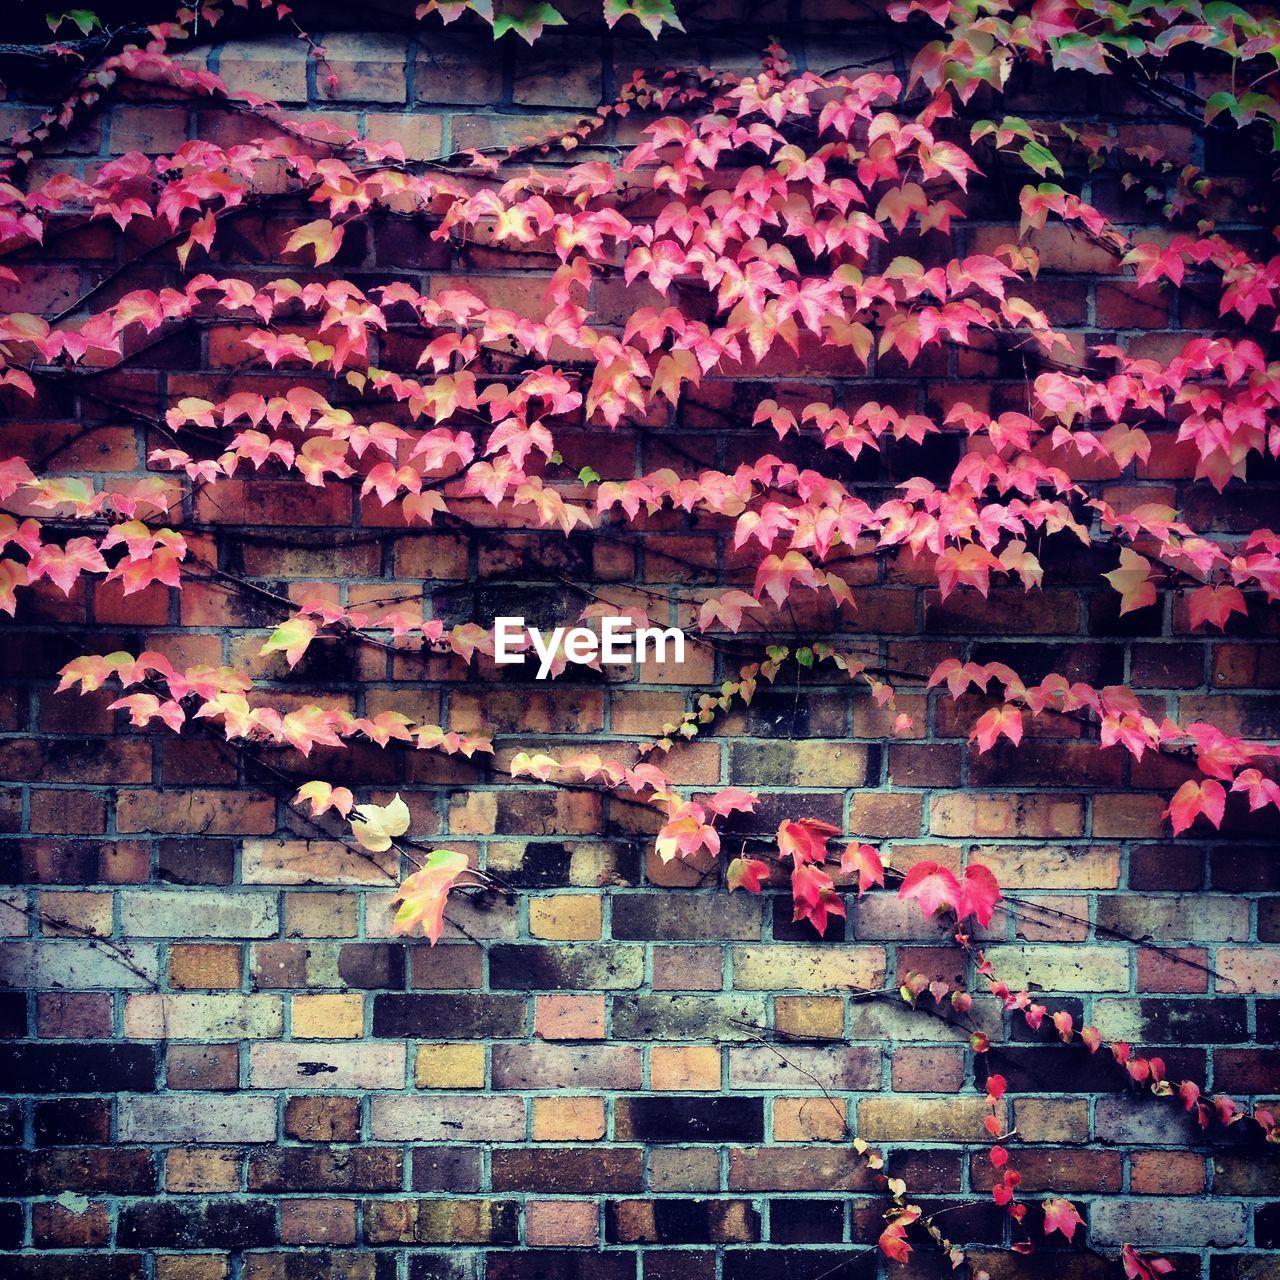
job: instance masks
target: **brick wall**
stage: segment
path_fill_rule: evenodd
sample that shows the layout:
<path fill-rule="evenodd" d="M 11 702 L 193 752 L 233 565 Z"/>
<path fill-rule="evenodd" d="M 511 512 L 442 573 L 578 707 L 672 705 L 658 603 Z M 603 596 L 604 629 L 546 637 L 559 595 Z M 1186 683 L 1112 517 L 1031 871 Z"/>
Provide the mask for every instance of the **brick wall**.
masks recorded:
<path fill-rule="evenodd" d="M 1024 1259 L 997 1251 L 1008 1227 L 990 1200 L 974 1059 L 961 1032 L 904 1005 L 891 989 L 910 970 L 962 982 L 963 958 L 890 894 L 871 894 L 819 939 L 771 897 L 728 896 L 696 868 L 653 858 L 651 815 L 612 796 L 508 782 L 478 762 L 365 746 L 298 759 L 260 748 L 241 754 L 212 735 L 130 731 L 104 695 L 54 695 L 52 676 L 92 623 L 95 648 L 159 648 L 190 663 L 227 661 L 365 713 L 396 707 L 460 731 L 493 729 L 500 763 L 522 748 L 644 741 L 738 660 L 695 646 L 687 665 L 605 680 L 581 671 L 548 686 L 410 653 L 318 646 L 291 677 L 256 653 L 280 608 L 236 577 L 295 600 L 338 586 L 348 604 L 423 594 L 448 621 L 512 612 L 559 623 L 581 607 L 572 584 L 689 596 L 736 571 L 721 529 L 664 514 L 621 542 L 508 529 L 410 532 L 349 489 L 252 478 L 206 492 L 193 513 L 200 550 L 228 576 L 220 586 L 42 593 L 0 644 L 0 866 L 0 1016 L 0 1277 L 122 1280 L 747 1280 L 871 1274 L 884 1205 L 847 1135 L 884 1145 L 889 1169 L 930 1206 L 957 1204 L 947 1228 L 992 1275 L 1100 1276 L 1107 1264 L 1081 1248 Z M 1044 592 L 939 597 L 907 560 L 868 564 L 855 635 L 897 679 L 915 730 L 891 739 L 889 717 L 841 677 L 789 677 L 669 757 L 677 782 L 761 789 L 758 830 L 807 814 L 881 845 L 897 866 L 975 856 L 993 868 L 1015 908 L 992 923 L 991 952 L 1003 976 L 1036 982 L 1083 1021 L 1163 1055 L 1170 1073 L 1243 1098 L 1280 1094 L 1280 885 L 1273 825 L 1233 813 L 1222 833 L 1172 842 L 1159 816 L 1182 766 L 1099 751 L 1078 723 L 1035 721 L 1023 746 L 975 756 L 964 740 L 981 700 L 925 693 L 922 675 L 950 654 L 1136 687 L 1155 709 L 1276 735 L 1280 668 L 1273 615 L 1234 621 L 1224 639 L 1191 634 L 1182 600 L 1119 617 L 1095 553 L 1057 561 Z M 1113 1257 L 1124 1240 L 1165 1251 L 1183 1276 L 1242 1280 L 1280 1275 L 1280 1163 L 1231 1141 L 1207 1146 L 1173 1108 L 1125 1094 L 1117 1071 L 1001 1020 L 979 1000 L 1026 1190 L 1069 1194 L 1087 1215 L 1090 1244 Z M 501 51 L 452 29 L 421 36 L 324 34 L 338 89 L 329 90 L 295 39 L 220 45 L 191 55 L 242 88 L 403 143 L 417 159 L 543 131 L 607 96 L 653 46 L 569 35 Z M 562 432 L 566 462 L 622 477 L 692 455 L 730 465 L 778 445 L 744 426 L 764 395 L 823 391 L 933 411 L 960 396 L 1016 408 L 1026 396 L 1020 366 L 978 347 L 852 377 L 827 351 L 805 353 L 691 392 L 673 432 Z M 231 325 L 179 332 L 84 394 L 14 406 L 3 430 L 70 473 L 133 474 L 153 444 L 120 404 L 296 382 L 253 362 Z M 455 897 L 440 946 L 389 939 L 393 862 L 362 859 L 301 821 L 277 769 L 407 799 L 416 837 L 470 853 L 512 887 L 509 895 Z M 1051 226 L 1033 300 L 1083 339 L 1114 333 L 1147 354 L 1170 354 L 1181 326 L 1205 323 L 1188 300 L 1120 285 L 1115 259 Z M 478 246 L 450 252 L 413 221 L 387 219 L 348 237 L 336 266 L 357 283 L 451 282 L 534 307 L 546 264 Z M 131 100 L 95 117 L 40 165 L 73 170 L 124 150 L 167 151 L 187 136 L 252 137 L 260 126 L 207 105 Z M 1189 453 L 1158 431 L 1150 462 L 1094 477 L 1108 497 L 1181 502 L 1199 526 L 1234 533 L 1268 521 L 1275 489 L 1192 491 Z M 56 312 L 146 246 L 100 226 L 62 238 L 4 304 Z M 1111 86 L 1073 80 L 1020 90 L 1016 109 L 1111 123 L 1135 145 L 1151 133 L 1201 159 L 1198 142 Z M 239 218 L 214 257 L 256 279 L 307 274 L 279 254 L 301 211 Z M 900 56 L 882 32 L 810 24 L 790 40 L 813 69 Z M 858 464 L 868 495 L 913 472 L 946 474 L 946 443 Z M 987 248 L 1010 234 L 994 190 L 955 235 L 960 252 Z M 666 60 L 744 65 L 747 55 L 723 30 L 663 49 Z M 1139 216 L 1129 194 L 1099 178 L 1091 194 L 1109 212 Z M 131 277 L 161 282 L 159 258 Z"/>

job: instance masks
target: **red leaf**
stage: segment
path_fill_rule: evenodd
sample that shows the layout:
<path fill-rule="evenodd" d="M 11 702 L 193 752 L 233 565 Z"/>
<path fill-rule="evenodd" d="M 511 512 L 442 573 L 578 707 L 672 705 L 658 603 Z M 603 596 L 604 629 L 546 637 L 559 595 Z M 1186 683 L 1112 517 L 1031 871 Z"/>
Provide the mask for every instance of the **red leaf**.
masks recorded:
<path fill-rule="evenodd" d="M 1077 1227 L 1083 1225 L 1083 1220 L 1073 1205 L 1065 1199 L 1056 1198 L 1047 1200 L 1043 1203 L 1044 1217 L 1044 1228 L 1046 1235 L 1059 1230 L 1070 1242 Z"/>
<path fill-rule="evenodd" d="M 1170 818 L 1175 836 L 1192 826 L 1198 816 L 1204 815 L 1215 828 L 1221 825 L 1225 809 L 1226 793 L 1221 783 L 1210 779 L 1199 783 L 1189 779 L 1179 789 L 1163 815 Z"/>
<path fill-rule="evenodd" d="M 797 868 L 805 863 L 822 863 L 827 855 L 827 843 L 830 838 L 840 834 L 839 828 L 814 819 L 803 818 L 796 820 L 784 820 L 778 828 L 777 837 L 781 857 L 791 857 Z"/>
<path fill-rule="evenodd" d="M 983 864 L 971 864 L 965 869 L 963 882 L 961 886 L 957 911 L 958 917 L 962 919 L 972 915 L 979 925 L 985 928 L 990 922 L 996 903 L 1002 899 L 999 886 L 993 873 Z"/>
<path fill-rule="evenodd" d="M 852 844 L 846 847 L 841 860 L 841 872 L 847 874 L 856 870 L 858 874 L 858 892 L 860 898 L 873 884 L 884 885 L 884 867 L 878 852 L 874 847 L 866 844 Z"/>
<path fill-rule="evenodd" d="M 727 885 L 730 892 L 742 887 L 752 893 L 759 894 L 764 883 L 768 880 L 771 870 L 768 864 L 756 859 L 748 858 L 734 858 L 727 867 Z"/>
<path fill-rule="evenodd" d="M 961 886 L 950 871 L 931 861 L 918 863 L 908 872 L 899 890 L 899 899 L 915 900 L 927 916 L 945 907 L 958 911 L 961 898 Z"/>
<path fill-rule="evenodd" d="M 1223 630 L 1233 611 L 1247 615 L 1247 607 L 1243 596 L 1238 588 L 1228 585 L 1215 586 L 1204 586 L 1195 591 L 1189 598 L 1190 618 L 1193 627 L 1209 623 Z"/>

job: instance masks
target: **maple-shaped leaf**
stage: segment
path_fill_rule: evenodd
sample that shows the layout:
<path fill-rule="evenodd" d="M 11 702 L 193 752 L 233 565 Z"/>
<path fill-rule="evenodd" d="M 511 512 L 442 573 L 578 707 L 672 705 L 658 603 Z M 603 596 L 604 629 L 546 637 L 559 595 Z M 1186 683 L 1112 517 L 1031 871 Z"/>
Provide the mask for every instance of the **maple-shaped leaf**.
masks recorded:
<path fill-rule="evenodd" d="M 534 0 L 505 0 L 505 12 L 495 12 L 493 23 L 494 38 L 498 38 L 510 31 L 514 32 L 531 45 L 540 37 L 547 26 L 566 26 L 566 19 L 550 3 Z"/>
<path fill-rule="evenodd" d="M 469 868 L 466 855 L 450 850 L 433 850 L 428 855 L 422 868 L 407 878 L 392 900 L 401 902 L 390 929 L 393 935 L 409 934 L 419 925 L 433 946 L 443 930 L 443 913 L 448 893 L 459 876 Z"/>
<path fill-rule="evenodd" d="M 93 539 L 86 537 L 69 539 L 64 548 L 49 543 L 41 546 L 32 557 L 27 566 L 28 582 L 34 582 L 43 577 L 49 577 L 67 596 L 80 573 L 107 573 L 108 567 Z"/>
<path fill-rule="evenodd" d="M 1013 704 L 1000 707 L 991 708 L 979 718 L 969 736 L 970 742 L 976 742 L 980 753 L 990 750 L 995 744 L 999 737 L 1004 736 L 1016 747 L 1021 741 L 1023 736 L 1022 710 Z"/>
<path fill-rule="evenodd" d="M 120 698 L 109 705 L 108 710 L 124 709 L 129 711 L 132 725 L 136 727 L 144 727 L 153 718 L 159 718 L 177 733 L 186 719 L 185 713 L 177 702 L 170 700 L 162 701 L 154 695 L 146 693 L 138 693 Z"/>
<path fill-rule="evenodd" d="M 1126 546 L 1120 550 L 1120 567 L 1103 575 L 1121 596 L 1120 615 L 1156 603 L 1157 595 L 1155 584 L 1150 579 L 1152 566 L 1148 560 Z"/>
<path fill-rule="evenodd" d="M 295 617 L 277 627 L 259 651 L 259 656 L 263 656 L 276 652 L 284 652 L 290 667 L 296 666 L 317 633 L 317 623 L 314 619 L 306 617 Z"/>
<path fill-rule="evenodd" d="M 796 867 L 809 863 L 821 863 L 826 859 L 827 843 L 831 838 L 840 834 L 839 828 L 815 819 L 803 818 L 795 820 L 783 820 L 776 834 L 781 857 L 791 857 Z"/>
<path fill-rule="evenodd" d="M 634 16 L 655 40 L 660 35 L 664 24 L 681 31 L 685 30 L 675 11 L 673 0 L 604 0 L 603 14 L 607 25 L 612 28 L 623 16 Z"/>
<path fill-rule="evenodd" d="M 866 844 L 849 844 L 842 854 L 840 866 L 842 873 L 849 874 L 856 871 L 858 875 L 858 896 L 862 896 L 875 884 L 884 885 L 884 865 L 879 853 L 873 846 Z"/>
<path fill-rule="evenodd" d="M 704 803 L 707 810 L 720 816 L 726 816 L 734 811 L 752 812 L 758 802 L 758 797 L 751 793 L 733 787 L 722 789 Z"/>
<path fill-rule="evenodd" d="M 27 584 L 27 566 L 16 561 L 0 558 L 0 610 L 14 615 L 16 611 L 16 588 Z"/>
<path fill-rule="evenodd" d="M 792 890 L 794 907 L 793 921 L 808 919 L 820 935 L 825 934 L 829 916 L 845 917 L 845 906 L 836 891 L 831 877 L 817 866 L 801 862 L 795 867 L 792 877 Z"/>
<path fill-rule="evenodd" d="M 906 1263 L 912 1250 L 912 1246 L 906 1241 L 904 1227 L 896 1223 L 890 1223 L 883 1231 L 878 1239 L 878 1247 L 885 1256 L 896 1262 Z"/>
<path fill-rule="evenodd" d="M 907 873 L 899 889 L 898 898 L 915 901 L 927 916 L 946 907 L 958 911 L 961 899 L 961 886 L 951 871 L 931 861 L 924 861 L 914 865 Z"/>
<path fill-rule="evenodd" d="M 711 628 L 718 620 L 729 631 L 736 633 L 741 625 L 743 609 L 759 607 L 760 602 L 753 596 L 741 590 L 732 589 L 724 592 L 703 602 L 699 610 L 698 625 L 700 630 L 705 631 Z"/>
<path fill-rule="evenodd" d="M 1240 590 L 1230 585 L 1204 586 L 1193 592 L 1189 599 L 1190 619 L 1193 627 L 1209 623 L 1222 630 L 1232 613 L 1236 612 L 1247 615 L 1247 606 Z"/>
<path fill-rule="evenodd" d="M 310 802 L 312 817 L 318 817 L 331 808 L 335 810 L 344 818 L 350 813 L 354 803 L 354 798 L 350 790 L 344 787 L 335 788 L 323 781 L 313 780 L 300 786 L 294 798 L 294 804 Z"/>
<path fill-rule="evenodd" d="M 317 219 L 298 228 L 290 237 L 285 246 L 285 252 L 297 252 L 308 246 L 313 247 L 315 254 L 315 265 L 319 266 L 332 260 L 340 249 L 344 234 L 344 228 L 326 219 Z"/>
<path fill-rule="evenodd" d="M 769 878 L 771 869 L 767 863 L 748 857 L 740 857 L 732 860 L 727 869 L 727 885 L 730 892 L 742 887 L 752 893 L 759 894 L 763 885 Z"/>
<path fill-rule="evenodd" d="M 357 806 L 352 811 L 351 828 L 358 842 L 370 852 L 382 852 L 390 848 L 394 839 L 402 835 L 408 830 L 411 820 L 410 811 L 397 792 L 391 801 L 385 807 L 369 804 Z"/>
<path fill-rule="evenodd" d="M 962 919 L 972 916 L 980 926 L 985 928 L 990 922 L 996 904 L 1002 897 L 997 880 L 989 868 L 981 864 L 973 863 L 966 867 L 960 887 L 960 893 L 956 916 Z"/>
<path fill-rule="evenodd" d="M 1175 836 L 1190 827 L 1199 816 L 1203 815 L 1216 827 L 1220 826 L 1225 811 L 1226 791 L 1220 782 L 1209 779 L 1202 782 L 1191 780 L 1184 782 L 1174 796 L 1163 816 L 1170 818 Z"/>
<path fill-rule="evenodd" d="M 1046 1235 L 1059 1230 L 1069 1242 L 1073 1237 L 1076 1228 L 1084 1225 L 1083 1220 L 1074 1206 L 1067 1200 L 1060 1198 L 1053 1198 L 1043 1202 L 1044 1218 L 1044 1230 Z"/>

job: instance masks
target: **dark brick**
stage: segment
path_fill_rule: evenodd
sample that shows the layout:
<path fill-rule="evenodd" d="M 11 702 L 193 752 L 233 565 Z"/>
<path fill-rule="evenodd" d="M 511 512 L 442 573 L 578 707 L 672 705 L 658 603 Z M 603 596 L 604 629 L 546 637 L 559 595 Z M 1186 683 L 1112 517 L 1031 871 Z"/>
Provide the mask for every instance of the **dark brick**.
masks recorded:
<path fill-rule="evenodd" d="M 343 945 L 339 950 L 338 965 L 340 979 L 350 987 L 364 989 L 405 990 L 406 949 L 402 944 L 355 943 Z"/>
<path fill-rule="evenodd" d="M 75 1256 L 75 1275 L 90 1275 L 96 1280 L 144 1280 L 144 1261 L 141 1255 L 118 1253 L 97 1253 L 80 1251 Z M 69 1280 L 68 1255 L 63 1253 L 41 1255 L 13 1255 L 0 1259 L 0 1280 Z"/>
<path fill-rule="evenodd" d="M 1137 1001 L 1143 1025 L 1143 1041 L 1150 1042 L 1208 1044 L 1237 1042 L 1249 1039 L 1246 1000 L 1239 998 L 1217 996 L 1209 999 L 1175 999 L 1145 998 Z"/>
<path fill-rule="evenodd" d="M 49 1146 L 103 1143 L 109 1141 L 111 1107 L 106 1099 L 67 1099 L 36 1103 L 34 1111 L 34 1133 L 36 1146 Z"/>
<path fill-rule="evenodd" d="M 769 1203 L 770 1241 L 776 1244 L 807 1244 L 840 1242 L 844 1237 L 844 1201 L 804 1199 L 772 1199 Z"/>
<path fill-rule="evenodd" d="M 1254 1230 L 1254 1243 L 1257 1248 L 1268 1249 L 1280 1248 L 1280 1203 L 1273 1203 L 1258 1209 L 1255 1217 Z"/>
<path fill-rule="evenodd" d="M 491 1252 L 487 1254 L 485 1280 L 635 1280 L 637 1255 L 632 1251 L 595 1253 L 579 1251 L 561 1251 L 523 1249 L 512 1252 Z"/>
<path fill-rule="evenodd" d="M 1269 1044 L 1280 1043 L 1280 999 L 1257 999 L 1256 1004 L 1256 1035 L 1259 1042 Z"/>
<path fill-rule="evenodd" d="M 1239 1254 L 1213 1254 L 1210 1259 L 1209 1280 L 1280 1280 L 1280 1255 L 1262 1256 L 1253 1251 Z"/>
<path fill-rule="evenodd" d="M 531 1149 L 495 1149 L 492 1154 L 492 1186 L 494 1191 L 529 1191 L 552 1194 L 595 1193 L 628 1193 L 641 1191 L 643 1183 L 643 1151 L 639 1148 L 608 1148 L 539 1147 Z"/>
<path fill-rule="evenodd" d="M 117 1146 L 85 1149 L 57 1148 L 37 1152 L 12 1150 L 0 1152 L 0 1194 L 60 1194 L 64 1191 L 134 1195 L 147 1195 L 157 1190 L 157 1175 L 152 1151 L 143 1148 Z"/>
<path fill-rule="evenodd" d="M 979 1082 L 984 1081 L 988 1071 L 1005 1076 L 1010 1092 L 1067 1092 L 1072 1093 L 1121 1092 L 1127 1087 L 1128 1075 L 1115 1064 L 1110 1054 L 1101 1051 L 1092 1055 L 1079 1045 L 1042 1045 L 1023 1047 L 998 1047 L 979 1059 L 977 1069 Z M 1171 1080 L 1204 1078 L 1205 1054 L 1201 1051 L 1143 1045 L 1143 1054 L 1161 1056 L 1166 1061 L 1166 1074 Z"/>
<path fill-rule="evenodd" d="M 402 1182 L 403 1154 L 391 1148 L 361 1147 L 308 1148 L 300 1149 L 282 1147 L 252 1153 L 249 1161 L 248 1186 L 251 1191 L 388 1191 L 400 1189 Z"/>
<path fill-rule="evenodd" d="M 24 1215 L 22 1205 L 15 1202 L 0 1203 L 0 1249 L 16 1249 L 22 1246 L 24 1233 Z M 4 1262 L 0 1259 L 0 1272 L 3 1271 Z"/>
<path fill-rule="evenodd" d="M 0 1103 L 0 1145 L 10 1145 L 22 1142 L 24 1128 L 21 1104 L 15 1101 Z"/>
<path fill-rule="evenodd" d="M 433 1191 L 470 1192 L 481 1190 L 483 1183 L 481 1153 L 478 1148 L 417 1147 L 412 1152 L 411 1186 L 414 1191 L 429 1192 Z"/>
<path fill-rule="evenodd" d="M 161 881 L 185 885 L 229 885 L 234 881 L 236 845 L 235 840 L 212 838 L 194 838 L 179 840 L 158 840 L 157 876 Z"/>
<path fill-rule="evenodd" d="M 1138 846 L 1130 852 L 1128 882 L 1130 889 L 1140 891 L 1186 891 L 1199 889 L 1204 881 L 1204 850 L 1192 844 Z"/>
<path fill-rule="evenodd" d="M 525 1033 L 526 1001 L 519 996 L 483 995 L 384 994 L 375 996 L 373 1004 L 373 1036 L 400 1039 L 415 1037 L 449 1040 L 506 1039 L 522 1037 Z"/>
<path fill-rule="evenodd" d="M 645 1249 L 640 1254 L 643 1280 L 716 1280 L 716 1253 L 711 1250 L 680 1249 L 676 1250 Z"/>
<path fill-rule="evenodd" d="M 723 1265 L 723 1280 L 814 1280 L 820 1276 L 825 1280 L 867 1280 L 876 1274 L 879 1254 L 873 1250 L 843 1248 L 838 1250 L 765 1248 L 756 1247 L 751 1249 L 733 1248 L 725 1250 Z"/>
<path fill-rule="evenodd" d="M 1280 897 L 1271 897 L 1259 900 L 1258 907 L 1258 936 L 1261 941 L 1268 942 L 1280 942 Z"/>
<path fill-rule="evenodd" d="M 615 1116 L 615 1131 L 618 1138 L 654 1142 L 762 1142 L 764 1135 L 764 1100 L 760 1098 L 657 1096 L 637 1096 L 617 1099 Z"/>
<path fill-rule="evenodd" d="M 661 940 L 682 941 L 705 940 L 758 940 L 761 934 L 761 899 L 736 896 L 727 899 L 723 894 L 657 894 L 646 892 L 615 895 L 612 902 L 612 935 L 617 940 Z"/>
<path fill-rule="evenodd" d="M 1233 1049 L 1219 1048 L 1214 1050 L 1214 1089 L 1235 1095 L 1244 1094 L 1274 1095 L 1280 1091 L 1280 1054 L 1274 1049 Z"/>
<path fill-rule="evenodd" d="M 446 1253 L 427 1253 L 415 1251 L 409 1258 L 408 1271 L 409 1280 L 475 1280 L 479 1273 L 479 1255 L 468 1251 L 452 1250 Z M 396 1260 L 395 1255 L 379 1255 L 379 1261 L 384 1260 L 394 1268 Z M 387 1280 L 393 1280 L 394 1272 L 389 1271 Z M 380 1275 L 375 1280 L 383 1280 Z"/>
<path fill-rule="evenodd" d="M 28 1017 L 28 997 L 25 993 L 16 991 L 0 991 L 0 1039 L 20 1039 L 27 1035 Z"/>
<path fill-rule="evenodd" d="M 758 1212 L 745 1200 L 699 1200 L 663 1198 L 654 1200 L 609 1201 L 606 1205 L 606 1239 L 608 1243 L 704 1244 L 755 1241 L 760 1239 L 760 1222 Z"/>
<path fill-rule="evenodd" d="M 918 1193 L 930 1192 L 936 1194 L 959 1192 L 963 1184 L 964 1157 L 959 1152 L 930 1149 L 916 1151 L 897 1149 L 886 1154 L 888 1175 L 900 1178 Z"/>
<path fill-rule="evenodd" d="M 433 947 L 417 946 L 409 949 L 410 967 L 410 986 L 416 989 L 439 990 L 465 990 L 478 988 L 483 984 L 484 968 L 484 953 L 479 946 L 467 943 L 454 945 L 442 944 Z"/>
<path fill-rule="evenodd" d="M 152 1092 L 156 1090 L 156 1050 L 150 1046 L 138 1044 L 60 1044 L 31 1043 L 18 1045 L 0 1045 L 0 1076 L 11 1093 Z"/>
<path fill-rule="evenodd" d="M 1019 1152 L 1017 1170 L 1022 1177 L 1021 1188 L 1028 1192 L 1046 1191 L 1056 1195 L 1091 1192 L 1118 1192 L 1122 1184 L 1122 1154 L 1118 1151 L 1064 1148 L 1035 1148 Z M 996 1171 L 984 1153 L 973 1153 L 970 1164 L 971 1185 L 982 1191 L 989 1191 L 996 1179 Z"/>
<path fill-rule="evenodd" d="M 179 1197 L 128 1204 L 120 1208 L 116 1242 L 126 1247 L 162 1247 L 183 1249 L 248 1248 L 269 1246 L 276 1242 L 276 1202 L 261 1199 L 209 1200 Z"/>
<path fill-rule="evenodd" d="M 489 952 L 490 986 L 496 990 L 588 990 L 637 988 L 643 979 L 643 958 L 641 948 L 590 944 L 563 944 L 552 946 L 502 944 L 491 947 Z"/>
<path fill-rule="evenodd" d="M 1271 852 L 1266 852 L 1245 844 L 1214 846 L 1210 852 L 1210 882 L 1212 888 L 1229 892 L 1280 892 L 1280 859 Z"/>

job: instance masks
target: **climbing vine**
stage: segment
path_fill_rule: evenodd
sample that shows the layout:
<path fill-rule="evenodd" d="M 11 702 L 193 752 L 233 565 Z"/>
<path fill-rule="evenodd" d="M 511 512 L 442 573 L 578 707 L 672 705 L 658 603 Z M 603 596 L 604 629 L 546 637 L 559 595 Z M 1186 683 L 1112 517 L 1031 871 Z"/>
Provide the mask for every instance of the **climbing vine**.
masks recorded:
<path fill-rule="evenodd" d="M 788 668 L 837 670 L 864 689 L 900 737 L 915 728 L 875 650 L 857 649 L 860 562 L 894 561 L 949 596 L 1013 586 L 1034 597 L 1067 547 L 1101 556 L 1122 616 L 1176 595 L 1194 627 L 1223 629 L 1280 601 L 1280 535 L 1267 527 L 1230 539 L 1166 505 L 1103 492 L 1096 479 L 1122 475 L 1170 443 L 1192 450 L 1199 484 L 1234 493 L 1280 452 L 1279 259 L 1218 212 L 1232 201 L 1263 229 L 1280 129 L 1277 23 L 1229 4 L 910 1 L 879 15 L 912 50 L 898 73 L 798 70 L 778 43 L 749 75 L 682 66 L 637 73 L 594 115 L 552 134 L 410 162 L 400 145 L 287 114 L 177 56 L 200 32 L 248 5 L 187 7 L 123 45 L 89 10 L 52 15 L 51 59 L 78 68 L 73 90 L 17 140 L 0 182 L 0 278 L 21 290 L 56 237 L 99 224 L 148 247 L 57 315 L 16 310 L 0 317 L 0 383 L 14 413 L 47 395 L 97 396 L 147 430 L 149 473 L 121 484 L 49 468 L 50 458 L 0 452 L 0 609 L 19 618 L 48 583 L 65 597 L 87 580 L 189 591 L 213 581 L 262 594 L 277 622 L 256 656 L 279 678 L 326 642 L 477 665 L 496 656 L 492 617 L 445 623 L 419 597 L 354 608 L 339 592 L 294 600 L 242 582 L 209 559 L 196 510 L 246 474 L 351 490 L 405 527 L 641 539 L 675 519 L 728 531 L 741 584 L 686 591 L 583 592 L 582 624 L 623 613 L 637 626 L 679 627 L 738 662 L 737 673 L 627 757 L 518 750 L 500 772 L 550 785 L 608 790 L 654 811 L 659 859 L 711 862 L 731 892 L 788 886 L 796 915 L 822 932 L 846 901 L 888 887 L 946 926 L 991 997 L 1034 1030 L 1109 1056 L 1134 1085 L 1194 1113 L 1202 1127 L 1248 1124 L 1280 1142 L 1275 1116 L 1167 1077 L 1164 1064 L 1003 982 L 974 938 L 1004 899 L 993 872 L 972 860 L 960 874 L 929 861 L 897 873 L 876 846 L 809 817 L 754 831 L 758 795 L 732 786 L 707 795 L 673 782 L 663 759 Z M 306 772 L 311 751 L 358 741 L 472 758 L 493 754 L 489 734 L 453 731 L 393 708 L 370 715 L 282 696 L 248 669 L 181 662 L 159 651 L 100 653 L 92 647 L 61 669 L 61 690 L 111 688 L 131 723 L 295 750 L 294 803 L 371 855 L 402 850 L 414 869 L 400 886 L 393 930 L 439 938 L 450 891 L 502 886 L 459 852 L 412 845 L 410 811 L 399 796 L 380 806 Z M 1167 798 L 1171 833 L 1221 825 L 1229 807 L 1280 809 L 1276 745 L 1215 723 L 1166 719 L 1132 689 L 949 656 L 919 680 L 981 707 L 968 734 L 980 754 L 1051 718 L 1080 720 L 1102 750 L 1177 756 L 1192 772 Z M 694 460 L 638 474 L 616 465 L 619 438 L 663 431 L 703 383 L 819 353 L 853 374 L 955 347 L 996 351 L 1025 370 L 1025 405 L 954 396 L 935 414 L 780 389 L 751 405 L 749 422 L 778 443 L 726 471 Z M 1108 343 L 1085 349 L 1032 302 L 1041 236 L 1051 225 L 1110 255 L 1133 288 L 1156 285 L 1209 303 L 1213 322 L 1158 358 Z M 1253 188 L 1228 193 L 1198 168 L 1083 126 L 1032 124 L 1005 111 L 1003 92 L 1024 69 L 1112 77 L 1256 161 Z M 244 142 L 199 138 L 158 157 L 127 152 L 81 174 L 39 166 L 42 150 L 124 86 L 225 103 L 251 125 Z M 384 218 L 412 219 L 433 242 L 541 255 L 546 293 L 499 306 L 471 287 L 355 282 L 344 274 L 352 235 Z M 248 375 L 223 394 L 180 394 L 146 406 L 112 402 L 98 387 L 176 331 L 233 333 L 241 369 L 275 371 L 262 391 Z M 244 212 L 306 208 L 282 246 L 299 279 L 228 271 L 223 244 Z M 855 464 L 938 438 L 954 444 L 958 459 L 942 480 L 908 475 L 880 502 L 860 497 Z M 418 22 L 480 21 L 529 41 L 565 20 L 552 4 L 437 0 L 417 7 Z M 1002 1109 L 1003 1078 L 985 1076 L 995 1200 L 1014 1220 L 1020 1252 L 1034 1248 Z M 975 188 L 1004 190 L 1020 221 L 1017 236 L 961 257 L 950 248 Z M 879 1247 L 904 1262 L 920 1230 L 960 1265 L 965 1257 L 899 1180 L 881 1176 L 893 1199 Z M 1136 238 L 1083 196 L 1079 175 L 1111 167 L 1169 230 Z M 911 973 L 901 998 L 964 1024 L 976 995 Z M 603 22 L 683 30 L 672 0 L 604 0 Z M 1072 1239 L 1083 1219 L 1066 1197 L 1041 1201 L 1042 1231 Z M 283 4 L 254 6 L 300 38 L 325 77 L 325 51 Z M 1182 74 L 1192 50 L 1227 86 L 1200 98 Z M 574 152 L 605 137 L 635 137 L 611 160 L 575 161 Z M 1131 1280 L 1170 1270 L 1126 1245 L 1121 1260 Z M 581 659 L 534 636 L 553 678 Z M 146 261 L 171 273 L 159 288 L 130 278 Z M 626 298 L 619 324 L 600 305 L 605 285 Z M 874 1172 L 880 1154 L 854 1140 Z"/>

